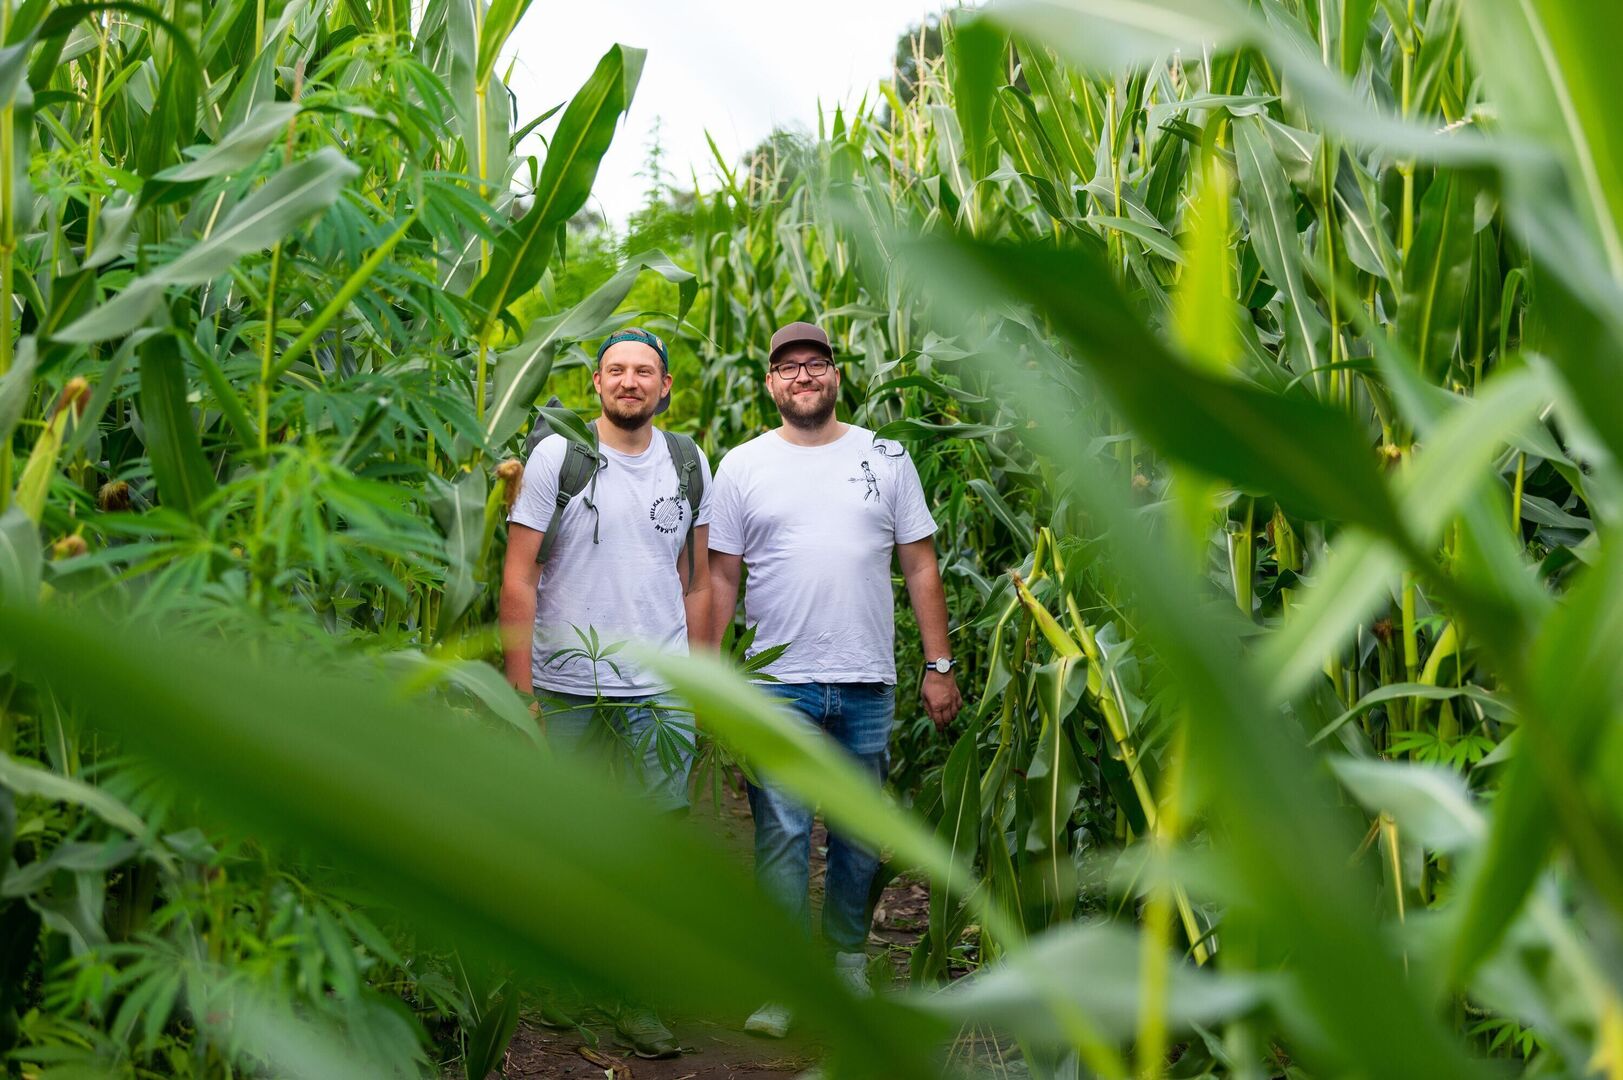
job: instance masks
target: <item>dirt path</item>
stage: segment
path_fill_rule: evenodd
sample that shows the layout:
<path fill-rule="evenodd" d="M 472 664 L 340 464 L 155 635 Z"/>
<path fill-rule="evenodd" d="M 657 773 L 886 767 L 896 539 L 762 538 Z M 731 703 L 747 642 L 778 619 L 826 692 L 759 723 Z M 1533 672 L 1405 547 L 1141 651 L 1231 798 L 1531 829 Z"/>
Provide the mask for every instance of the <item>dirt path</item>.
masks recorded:
<path fill-rule="evenodd" d="M 550 1030 L 528 1015 L 522 1019 L 505 1061 L 504 1075 L 510 1080 L 558 1078 L 629 1080 L 785 1080 L 815 1063 L 815 1047 L 792 1037 L 782 1041 L 758 1039 L 741 1032 L 742 1017 L 731 1027 L 703 1019 L 668 1014 L 664 1020 L 683 1045 L 682 1056 L 658 1062 L 639 1059 L 614 1044 L 612 1026 L 606 1019 L 585 1024 L 590 1040 L 577 1031 Z M 899 977 L 904 978 L 910 950 L 928 927 L 928 893 L 925 885 L 904 877 L 890 884 L 881 899 L 869 941 L 871 953 L 887 950 Z M 752 824 L 746 799 L 740 791 L 729 788 L 720 807 L 706 801 L 694 810 L 694 820 L 717 831 L 746 864 L 751 859 Z M 812 840 L 812 888 L 814 907 L 820 902 L 826 834 L 819 822 Z"/>

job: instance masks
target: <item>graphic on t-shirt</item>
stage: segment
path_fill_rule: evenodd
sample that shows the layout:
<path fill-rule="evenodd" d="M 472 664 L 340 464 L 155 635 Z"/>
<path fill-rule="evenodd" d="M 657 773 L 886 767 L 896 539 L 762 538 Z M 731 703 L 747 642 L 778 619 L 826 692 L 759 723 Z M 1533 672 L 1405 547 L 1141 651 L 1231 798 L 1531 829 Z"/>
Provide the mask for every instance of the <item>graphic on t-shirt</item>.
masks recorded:
<path fill-rule="evenodd" d="M 855 483 L 862 482 L 866 484 L 863 499 L 864 503 L 870 498 L 878 501 L 880 497 L 878 478 L 871 468 L 869 462 L 865 460 L 861 462 L 862 477 L 848 477 L 849 482 Z"/>
<path fill-rule="evenodd" d="M 686 512 L 686 501 L 673 496 L 659 496 L 651 506 L 648 514 L 657 531 L 667 534 L 674 533 L 683 523 Z"/>

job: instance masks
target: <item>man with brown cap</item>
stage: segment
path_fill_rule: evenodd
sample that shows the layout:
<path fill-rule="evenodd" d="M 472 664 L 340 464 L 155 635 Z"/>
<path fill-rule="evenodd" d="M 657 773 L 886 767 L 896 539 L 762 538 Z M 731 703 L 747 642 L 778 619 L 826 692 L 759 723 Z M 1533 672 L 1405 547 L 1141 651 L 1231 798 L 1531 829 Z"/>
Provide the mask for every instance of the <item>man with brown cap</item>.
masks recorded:
<path fill-rule="evenodd" d="M 827 335 L 813 323 L 797 322 L 781 328 L 771 339 L 766 383 L 784 423 L 728 453 L 716 471 L 709 538 L 713 602 L 711 639 L 718 640 L 736 610 L 742 565 L 749 568 L 744 600 L 746 621 L 756 626 L 755 649 L 788 646 L 765 670 L 779 681 L 768 685 L 806 723 L 824 730 L 879 782 L 885 779 L 895 706 L 894 609 L 890 559 L 897 556 L 921 634 L 927 668 L 921 685 L 925 710 L 939 728 L 948 725 L 961 707 L 949 644 L 947 608 L 933 544 L 934 525 L 916 469 L 903 446 L 835 418 L 841 378 Z M 756 874 L 763 887 L 808 926 L 809 841 L 814 810 L 773 787 L 769 776 L 749 789 L 755 828 Z M 823 936 L 836 953 L 836 969 L 854 992 L 867 993 L 868 894 L 878 863 L 877 853 L 831 832 L 823 909 Z M 747 1020 L 746 1030 L 780 1038 L 789 1027 L 786 1009 L 769 1002 Z"/>

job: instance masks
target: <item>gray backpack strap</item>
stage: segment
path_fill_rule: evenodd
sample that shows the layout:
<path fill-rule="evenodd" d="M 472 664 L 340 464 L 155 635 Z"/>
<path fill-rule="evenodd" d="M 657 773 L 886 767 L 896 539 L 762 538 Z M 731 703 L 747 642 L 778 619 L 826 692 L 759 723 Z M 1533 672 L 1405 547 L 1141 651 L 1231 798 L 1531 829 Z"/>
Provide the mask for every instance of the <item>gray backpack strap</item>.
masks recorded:
<path fill-rule="evenodd" d="M 696 443 L 690 436 L 661 430 L 678 477 L 677 499 L 686 501 L 689 507 L 686 549 L 688 572 L 688 590 L 692 589 L 696 561 L 694 537 L 697 517 L 705 486 L 704 472 L 700 465 L 700 453 Z"/>
<path fill-rule="evenodd" d="M 563 515 L 570 501 L 591 485 L 595 490 L 595 480 L 599 470 L 600 458 L 591 450 L 572 440 L 567 440 L 566 453 L 560 468 L 554 508 L 543 536 L 536 560 L 539 565 L 546 562 L 555 544 Z M 593 543 L 599 542 L 596 522 L 594 522 Z M 596 509 L 588 495 L 587 505 L 596 515 Z M 595 421 L 588 425 L 595 437 Z"/>

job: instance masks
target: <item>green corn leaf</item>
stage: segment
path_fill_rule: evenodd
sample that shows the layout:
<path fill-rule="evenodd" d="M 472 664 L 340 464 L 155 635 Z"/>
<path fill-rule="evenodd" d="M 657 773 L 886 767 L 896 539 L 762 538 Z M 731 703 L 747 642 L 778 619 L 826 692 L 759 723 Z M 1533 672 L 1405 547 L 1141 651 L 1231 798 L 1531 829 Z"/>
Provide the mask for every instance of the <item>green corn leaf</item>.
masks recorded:
<path fill-rule="evenodd" d="M 1045 917 L 1050 925 L 1069 921 L 1074 914 L 1077 894 L 1074 867 L 1069 849 L 1069 824 L 1080 793 L 1082 779 L 1066 727 L 1083 694 L 1089 667 L 1080 656 L 1061 656 L 1036 670 L 1036 692 L 1042 721 L 1032 757 L 1026 769 L 1026 795 L 1032 807 L 1032 819 L 1025 843 L 1025 856 L 1035 871 Z"/>
<path fill-rule="evenodd" d="M 1341 219 L 1346 255 L 1358 269 L 1389 282 L 1396 281 L 1398 260 L 1384 206 L 1376 193 L 1373 180 L 1355 163 L 1344 157 L 1342 167 L 1337 171 L 1333 197 Z"/>
<path fill-rule="evenodd" d="M 256 163 L 264 153 L 278 138 L 286 133 L 288 125 L 299 115 L 300 106 L 289 102 L 267 102 L 259 105 L 241 122 L 212 144 L 192 148 L 184 153 L 192 159 L 156 173 L 153 177 L 154 181 L 180 182 L 201 181 L 241 171 Z"/>
<path fill-rule="evenodd" d="M 536 719 L 518 693 L 493 666 L 478 661 L 458 660 L 438 655 L 431 656 L 415 650 L 403 650 L 384 655 L 383 662 L 398 668 L 403 675 L 402 690 L 413 693 L 422 692 L 444 685 L 454 686 L 481 702 L 491 713 L 538 745 L 544 744 Z"/>
<path fill-rule="evenodd" d="M 975 19 L 954 28 L 950 49 L 953 62 L 954 106 L 964 139 L 972 177 L 978 181 L 990 173 L 993 163 L 991 126 L 996 88 L 1005 80 L 1002 67 L 1007 47 L 1007 38 L 1000 28 L 988 21 Z"/>
<path fill-rule="evenodd" d="M 540 410 L 552 431 L 570 441 L 587 448 L 595 454 L 597 450 L 597 440 L 593 430 L 576 412 L 565 407 L 543 406 Z"/>
<path fill-rule="evenodd" d="M 1095 140 L 1088 135 L 1076 113 L 1060 69 L 1048 53 L 1045 45 L 1022 42 L 1018 49 L 1022 71 L 1031 89 L 1029 101 L 1033 106 L 1040 130 L 1045 133 L 1056 157 L 1069 172 L 1084 183 L 1092 178 Z"/>
<path fill-rule="evenodd" d="M 31 335 L 18 339 L 11 369 L 0 377 L 0 445 L 9 444 L 12 435 L 27 409 L 34 390 L 34 374 L 37 363 L 36 339 Z"/>
<path fill-rule="evenodd" d="M 1596 308 L 1594 298 L 1571 289 L 1569 281 L 1550 264 L 1542 260 L 1535 265 L 1544 272 L 1534 306 L 1537 317 L 1537 346 L 1553 360 L 1570 389 L 1572 403 L 1616 460 L 1623 461 L 1623 378 L 1619 378 L 1619 356 L 1623 356 L 1623 329 L 1616 312 Z"/>
<path fill-rule="evenodd" d="M 440 14 L 439 33 L 433 36 L 441 47 L 435 71 L 444 79 L 455 114 L 455 129 L 463 143 L 464 167 L 468 173 L 478 175 L 478 82 L 474 81 L 477 61 L 477 18 L 474 8 L 485 0 L 441 0 L 435 7 Z M 429 21 L 425 14 L 423 34 L 426 39 Z"/>
<path fill-rule="evenodd" d="M 942 438 L 981 439 L 1008 429 L 1008 425 L 993 425 L 953 422 L 949 423 L 937 423 L 911 418 L 903 418 L 884 425 L 875 432 L 875 437 L 910 442 L 930 441 Z"/>
<path fill-rule="evenodd" d="M 1007 503 L 1001 494 L 989 483 L 983 479 L 977 477 L 968 481 L 967 488 L 974 493 L 1009 530 L 1020 545 L 1028 545 L 1034 541 L 1033 524 L 1029 515 L 1017 514 Z"/>
<path fill-rule="evenodd" d="M 1376 0 L 1341 0 L 1339 31 L 1337 37 L 1338 53 L 1341 72 L 1348 77 L 1356 76 L 1361 63 L 1371 20 Z"/>
<path fill-rule="evenodd" d="M 485 1077 L 502 1064 L 502 1059 L 517 1027 L 521 994 L 517 986 L 507 985 L 499 992 L 495 1001 L 491 1003 L 470 1036 L 467 1054 L 467 1076 Z"/>
<path fill-rule="evenodd" d="M 1077 1013 L 1087 1018 L 1099 1038 L 1126 1041 L 1138 1032 L 1144 945 L 1138 932 L 1109 922 L 1091 922 L 1057 928 L 1034 940 L 1028 952 L 930 995 L 913 992 L 922 1007 L 964 1025 L 987 1025 L 1042 1046 L 1070 1046 L 1074 1037 L 1071 1020 Z M 1259 1005 L 1269 987 L 1260 979 L 1242 974 L 1216 974 L 1168 957 L 1170 976 L 1166 999 L 1166 1022 L 1173 1031 L 1190 1031 L 1194 1025 L 1214 1025 L 1237 1018 Z M 1038 992 L 1037 968 L 1058 978 L 1064 992 L 1056 997 Z"/>
<path fill-rule="evenodd" d="M 1459 342 L 1463 302 L 1474 241 L 1474 186 L 1455 173 L 1440 173 L 1421 202 L 1414 242 L 1404 262 L 1403 292 L 1397 317 L 1402 337 L 1412 351 L 1422 373 L 1433 382 L 1442 380 Z"/>
<path fill-rule="evenodd" d="M 1444 767 L 1375 760 L 1363 760 L 1340 757 L 1331 759 L 1331 770 L 1353 796 L 1372 813 L 1390 813 L 1401 830 L 1435 851 L 1456 855 L 1479 847 L 1488 829 L 1482 813 L 1474 805 L 1468 788 L 1455 771 Z"/>
<path fill-rule="evenodd" d="M 1101 230 L 1113 230 L 1135 238 L 1141 242 L 1147 250 L 1179 265 L 1184 262 L 1184 254 L 1172 240 L 1160 230 L 1129 218 L 1110 215 L 1089 215 L 1085 220 L 1090 225 Z"/>
<path fill-rule="evenodd" d="M 1478 66 L 1508 129 L 1523 138 L 1554 147 L 1564 165 L 1585 227 L 1580 241 L 1597 249 L 1612 281 L 1623 280 L 1623 120 L 1615 106 L 1614 78 L 1615 60 L 1610 44 L 1623 34 L 1623 10 L 1614 4 L 1594 4 L 1581 0 L 1482 0 L 1460 6 L 1465 30 Z M 1529 170 L 1518 170 L 1515 194 L 1521 200 L 1553 199 L 1548 179 Z"/>
<path fill-rule="evenodd" d="M 191 411 L 186 401 L 186 382 L 180 349 L 172 333 L 159 333 L 147 339 L 139 348 L 141 414 L 145 425 L 147 449 L 160 496 L 166 505 L 189 517 L 215 489 L 214 476 L 203 454 Z"/>
<path fill-rule="evenodd" d="M 486 335 L 508 303 L 534 286 L 551 261 L 558 228 L 586 203 L 602 157 L 608 148 L 620 116 L 629 108 L 641 73 L 645 51 L 616 45 L 601 59 L 595 71 L 568 104 L 550 145 L 528 214 L 498 237 L 488 271 L 474 286 L 469 298 L 486 312 Z"/>
<path fill-rule="evenodd" d="M 971 724 L 954 745 L 942 774 L 942 814 L 936 825 L 936 837 L 947 847 L 954 862 L 964 866 L 973 866 L 977 857 L 981 818 L 980 791 L 981 764 L 977 745 L 980 735 L 980 724 Z M 928 925 L 930 945 L 926 974 L 943 974 L 946 969 L 949 951 L 956 943 L 969 914 L 964 903 L 965 892 L 975 883 L 949 880 L 930 890 Z"/>
<path fill-rule="evenodd" d="M 500 50 L 520 21 L 530 4 L 531 0 L 493 0 L 485 11 L 480 27 L 475 74 L 475 85 L 486 86 L 493 76 Z"/>
<path fill-rule="evenodd" d="M 361 171 L 332 147 L 324 147 L 309 157 L 280 172 L 229 211 L 209 234 L 192 245 L 174 260 L 127 284 L 118 294 L 55 334 L 56 340 L 71 343 L 92 343 L 127 333 L 141 324 L 160 305 L 165 291 L 170 285 L 193 286 L 203 284 L 229 271 L 233 264 L 248 254 L 264 250 L 285 237 L 294 227 L 331 207 L 348 181 Z"/>
<path fill-rule="evenodd" d="M 1584 799 L 1587 778 L 1597 764 L 1598 750 L 1614 718 L 1617 672 L 1623 669 L 1623 564 L 1612 538 L 1599 565 L 1590 568 L 1546 621 L 1527 661 L 1527 722 L 1522 726 L 1522 751 L 1513 759 L 1495 802 L 1488 843 L 1467 872 L 1448 963 L 1450 977 L 1462 984 L 1492 950 L 1524 903 L 1559 834 L 1567 840 L 1581 868 L 1617 912 L 1623 913 L 1623 876 L 1605 832 Z"/>
<path fill-rule="evenodd" d="M 1229 917 L 1266 927 L 1270 955 L 1290 957 L 1295 1006 L 1314 1034 L 1302 1044 L 1333 1073 L 1354 1063 L 1371 1075 L 1414 1077 L 1481 1074 L 1443 1030 L 1380 931 L 1366 903 L 1367 872 L 1346 862 L 1358 834 L 1300 739 L 1280 738 L 1279 715 L 1258 705 L 1267 698 L 1239 656 L 1240 625 L 1230 606 L 1190 604 L 1203 589 L 1186 563 L 1169 550 L 1169 540 L 1124 503 L 1121 493 L 1085 450 L 1092 432 L 1086 414 L 1077 415 L 1054 390 L 1055 380 L 1028 368 L 1019 354 L 1006 348 L 979 367 L 1032 422 L 1022 436 L 1063 469 L 1094 535 L 1102 536 L 1111 567 L 1134 597 L 1138 621 L 1187 708 L 1188 767 L 1210 813 L 1222 816 L 1223 858 L 1239 886 Z M 1064 252 L 1054 264 L 959 242 L 970 260 L 952 260 L 940 244 L 917 248 L 907 263 L 947 299 L 933 310 L 961 315 L 1038 293 L 1040 307 L 1068 337 L 1084 338 L 1079 322 L 1106 321 L 1126 307 L 1116 293 L 1094 293 L 1097 272 L 1072 273 L 1085 263 Z M 1118 351 L 1099 348 L 1115 333 L 1107 328 L 1090 343 L 1096 367 L 1119 355 L 1141 361 L 1140 340 Z M 1074 310 L 1076 295 L 1099 296 L 1101 310 L 1082 321 Z M 1189 377 L 1181 373 L 1159 379 L 1161 407 Z M 1281 434 L 1281 445 L 1303 448 L 1306 440 Z M 1039 288 L 1049 278 L 1059 283 L 1051 294 Z"/>
<path fill-rule="evenodd" d="M 77 805 L 89 811 L 110 825 L 137 839 L 145 835 L 147 826 L 127 805 L 101 789 L 85 782 L 19 761 L 0 752 L 0 784 L 15 794 Z"/>
<path fill-rule="evenodd" d="M 1539 411 L 1547 395 L 1536 372 L 1525 369 L 1504 374 L 1486 385 L 1477 399 L 1461 403 L 1431 430 L 1409 468 L 1397 479 L 1398 497 L 1404 518 L 1418 543 L 1426 547 L 1438 541 L 1444 528 L 1481 486 L 1481 469 L 1498 455 L 1512 434 Z M 1274 702 L 1292 699 L 1322 667 L 1324 657 L 1339 647 L 1387 595 L 1403 561 L 1396 551 L 1371 536 L 1352 535 L 1338 540 L 1282 629 L 1267 639 L 1256 656 Z"/>
<path fill-rule="evenodd" d="M 1493 692 L 1471 685 L 1453 687 L 1404 682 L 1390 684 L 1376 688 L 1363 696 L 1354 705 L 1316 732 L 1310 740 L 1310 745 L 1321 742 L 1350 721 L 1381 703 L 1402 699 L 1448 700 L 1459 697 L 1465 697 L 1482 703 L 1502 712 L 1507 710 L 1504 702 Z"/>
<path fill-rule="evenodd" d="M 1241 193 L 1251 228 L 1251 244 L 1270 279 L 1283 296 L 1285 309 L 1282 318 L 1289 345 L 1290 367 L 1299 372 L 1313 371 L 1321 365 L 1328 326 L 1305 287 L 1299 264 L 1301 244 L 1294 210 L 1295 198 L 1261 119 L 1243 116 L 1234 122 L 1235 150 Z"/>
<path fill-rule="evenodd" d="M 1315 128 L 1333 132 L 1352 143 L 1419 160 L 1459 165 L 1526 164 L 1538 158 L 1528 145 L 1490 140 L 1468 131 L 1437 132 L 1436 127 L 1378 109 L 1325 66 L 1317 48 L 1303 48 L 1304 34 L 1289 32 L 1248 5 L 1221 0 L 1013 0 L 995 6 L 988 14 L 1018 36 L 1041 42 L 1078 66 L 1091 71 L 1116 72 L 1158 63 L 1170 54 L 1203 55 L 1248 45 L 1258 50 L 1286 77 L 1307 108 Z"/>
<path fill-rule="evenodd" d="M 781 1000 L 826 1035 L 830 1049 L 852 1075 L 933 1077 L 925 1047 L 944 1031 L 914 1012 L 880 1002 L 858 1002 L 840 988 L 810 942 L 752 886 L 743 867 L 682 824 L 657 817 L 587 762 L 524 751 L 512 735 L 474 727 L 397 696 L 364 667 L 326 675 L 329 666 L 258 666 L 202 642 L 104 617 L 67 616 L 7 603 L 0 607 L 0 633 L 35 680 L 155 759 L 187 792 L 249 827 L 318 850 L 456 946 L 526 971 L 720 1014 L 745 1014 L 764 1000 Z"/>
<path fill-rule="evenodd" d="M 1200 184 L 1188 218 L 1192 220 L 1184 239 L 1184 266 L 1174 296 L 1173 331 L 1183 352 L 1207 371 L 1218 372 L 1233 370 L 1238 354 L 1238 343 L 1234 325 L 1235 304 L 1229 240 L 1229 186 L 1226 171 L 1210 160 L 1202 165 Z"/>
<path fill-rule="evenodd" d="M 672 684 L 705 720 L 706 727 L 782 788 L 807 802 L 820 804 L 835 827 L 878 848 L 889 847 L 903 864 L 918 867 L 937 882 L 959 882 L 963 893 L 984 897 L 976 888 L 973 872 L 940 841 L 890 801 L 867 774 L 863 773 L 835 743 L 810 726 L 794 722 L 786 709 L 718 660 L 698 655 L 676 658 L 641 650 L 637 659 Z M 998 915 L 983 910 L 992 930 L 1008 941 Z"/>
<path fill-rule="evenodd" d="M 1182 363 L 1137 321 L 1107 270 L 1086 252 L 1037 247 L 1000 247 L 960 241 L 952 251 L 933 243 L 919 247 L 947 265 L 970 263 L 965 272 L 983 274 L 1014 295 L 1037 305 L 1072 344 L 1138 431 L 1164 453 L 1208 475 L 1238 483 L 1248 490 L 1271 493 L 1309 516 L 1355 522 L 1408 548 L 1407 534 L 1376 468 L 1367 440 L 1340 411 L 1301 396 L 1275 394 L 1231 380 L 1203 374 Z"/>
<path fill-rule="evenodd" d="M 39 594 L 43 556 L 37 524 L 18 506 L 9 506 L 0 516 L 0 597 L 15 602 L 33 602 Z M 10 654 L 0 647 L 0 671 L 9 670 Z"/>
<path fill-rule="evenodd" d="M 137 207 L 135 200 L 121 192 L 104 206 L 98 221 L 99 232 L 95 239 L 94 249 L 85 263 L 86 269 L 102 266 L 120 256 L 133 226 Z"/>
<path fill-rule="evenodd" d="M 438 635 L 443 639 L 478 596 L 481 584 L 477 579 L 479 558 L 483 543 L 483 522 L 487 488 L 486 471 L 476 468 L 449 482 L 431 474 L 429 478 L 429 503 L 436 522 L 446 539 L 447 579 L 439 616 Z"/>

